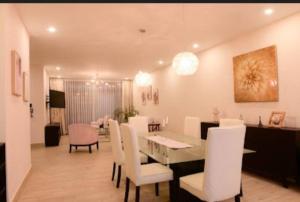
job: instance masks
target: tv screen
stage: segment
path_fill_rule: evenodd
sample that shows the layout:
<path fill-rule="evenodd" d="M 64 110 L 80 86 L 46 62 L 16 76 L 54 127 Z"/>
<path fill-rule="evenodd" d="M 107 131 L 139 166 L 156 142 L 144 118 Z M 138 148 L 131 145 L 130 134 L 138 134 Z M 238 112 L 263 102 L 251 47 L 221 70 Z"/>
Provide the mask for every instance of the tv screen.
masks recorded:
<path fill-rule="evenodd" d="M 52 90 L 50 90 L 50 97 L 49 95 L 50 99 L 50 107 L 53 108 L 65 108 L 65 93 L 60 91 Z"/>

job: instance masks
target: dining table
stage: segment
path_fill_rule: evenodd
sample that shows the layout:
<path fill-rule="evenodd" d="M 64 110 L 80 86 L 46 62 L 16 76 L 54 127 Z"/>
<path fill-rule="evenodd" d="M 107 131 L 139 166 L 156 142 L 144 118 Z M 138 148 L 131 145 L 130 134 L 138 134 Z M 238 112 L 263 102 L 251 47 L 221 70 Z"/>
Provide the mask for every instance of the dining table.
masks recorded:
<path fill-rule="evenodd" d="M 179 192 L 184 192 L 180 189 L 179 180 L 180 177 L 204 171 L 205 158 L 205 154 L 206 140 L 201 139 L 199 133 L 199 138 L 190 136 L 184 135 L 180 133 L 168 131 L 156 131 L 154 132 L 142 133 L 138 133 L 138 140 L 141 152 L 145 154 L 149 157 L 149 162 L 157 162 L 167 166 L 173 170 L 173 180 L 169 182 L 169 187 L 170 201 L 173 202 L 181 201 Z M 244 148 L 243 155 L 254 153 L 255 151 Z M 189 199 L 189 201 L 201 201 L 192 196 L 193 200 Z M 242 183 L 241 186 L 241 191 L 240 196 L 242 196 Z"/>

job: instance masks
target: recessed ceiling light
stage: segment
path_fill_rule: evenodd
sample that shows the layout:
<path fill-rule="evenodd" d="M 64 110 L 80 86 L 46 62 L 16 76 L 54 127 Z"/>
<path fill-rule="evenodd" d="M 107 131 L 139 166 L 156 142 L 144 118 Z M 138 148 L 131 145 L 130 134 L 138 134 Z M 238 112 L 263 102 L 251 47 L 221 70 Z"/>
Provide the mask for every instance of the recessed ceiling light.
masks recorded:
<path fill-rule="evenodd" d="M 58 65 L 56 68 L 57 71 L 61 70 L 61 69 Z"/>
<path fill-rule="evenodd" d="M 123 78 L 126 80 L 129 80 L 129 78 L 127 77 Z"/>
<path fill-rule="evenodd" d="M 56 32 L 56 28 L 54 26 L 50 26 L 47 28 L 48 32 L 52 33 Z"/>
<path fill-rule="evenodd" d="M 86 85 L 89 86 L 91 84 L 88 82 L 86 82 Z"/>
<path fill-rule="evenodd" d="M 269 8 L 268 8 L 264 10 L 264 14 L 270 16 L 268 15 L 272 15 L 274 11 L 273 9 Z"/>
<path fill-rule="evenodd" d="M 195 43 L 192 45 L 194 49 L 195 49 L 199 48 L 199 44 Z"/>
<path fill-rule="evenodd" d="M 61 78 L 61 75 L 58 75 L 57 78 Z"/>
<path fill-rule="evenodd" d="M 93 79 L 92 78 L 91 83 L 95 83 L 95 80 Z"/>
<path fill-rule="evenodd" d="M 165 63 L 164 62 L 163 60 L 159 60 L 158 63 L 159 64 L 161 65 Z"/>

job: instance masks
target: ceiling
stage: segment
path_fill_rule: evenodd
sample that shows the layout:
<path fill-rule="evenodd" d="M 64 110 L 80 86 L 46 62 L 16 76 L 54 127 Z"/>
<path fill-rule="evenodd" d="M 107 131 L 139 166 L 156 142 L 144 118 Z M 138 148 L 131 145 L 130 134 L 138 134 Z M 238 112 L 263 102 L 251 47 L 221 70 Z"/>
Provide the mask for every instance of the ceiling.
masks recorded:
<path fill-rule="evenodd" d="M 96 75 L 101 78 L 114 79 L 127 77 L 132 78 L 139 70 L 150 71 L 169 65 L 177 52 L 184 50 L 198 52 L 235 37 L 268 24 L 272 22 L 300 11 L 300 4 L 183 4 L 146 4 L 17 4 L 20 15 L 30 35 L 31 49 L 31 65 L 37 65 L 46 66 L 51 76 L 60 75 L 64 77 L 89 78 Z M 266 16 L 263 10 L 267 8 L 272 8 L 275 12 L 270 16 Z M 46 28 L 51 25 L 57 28 L 57 32 L 49 33 Z M 195 49 L 191 48 L 193 43 L 199 43 L 199 48 Z M 164 60 L 164 65 L 158 64 L 158 60 Z M 61 71 L 55 70 L 55 66 L 61 66 Z M 141 28 L 147 31 L 143 34 L 139 32 Z"/>

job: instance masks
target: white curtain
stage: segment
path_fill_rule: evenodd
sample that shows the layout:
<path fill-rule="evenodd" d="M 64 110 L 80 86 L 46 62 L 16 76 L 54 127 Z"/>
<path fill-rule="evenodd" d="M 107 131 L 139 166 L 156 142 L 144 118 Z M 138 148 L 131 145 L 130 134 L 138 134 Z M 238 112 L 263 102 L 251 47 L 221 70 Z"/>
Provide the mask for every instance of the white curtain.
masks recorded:
<path fill-rule="evenodd" d="M 124 81 L 122 81 L 122 109 L 125 110 L 132 110 L 133 108 L 133 85 L 132 81 L 128 80 Z"/>
<path fill-rule="evenodd" d="M 89 82 L 88 80 L 78 80 L 64 79 L 64 87 L 66 98 L 66 125 L 74 123 L 89 123 L 107 115 L 112 118 L 114 117 L 114 110 L 118 108 L 122 108 L 122 81 L 119 80 L 115 81 L 108 81 L 101 83 L 100 81 L 98 84 Z"/>

